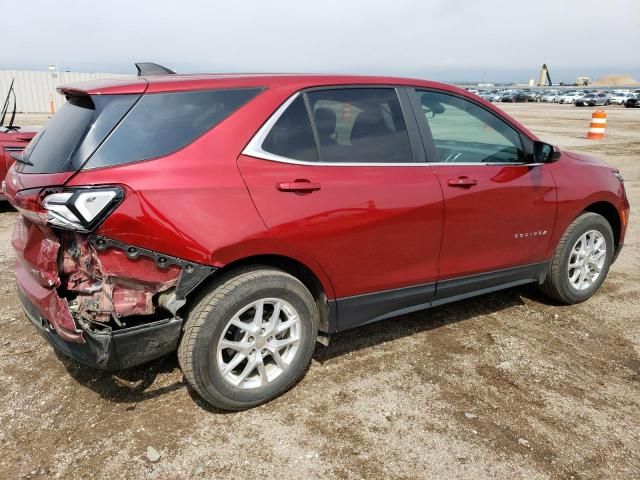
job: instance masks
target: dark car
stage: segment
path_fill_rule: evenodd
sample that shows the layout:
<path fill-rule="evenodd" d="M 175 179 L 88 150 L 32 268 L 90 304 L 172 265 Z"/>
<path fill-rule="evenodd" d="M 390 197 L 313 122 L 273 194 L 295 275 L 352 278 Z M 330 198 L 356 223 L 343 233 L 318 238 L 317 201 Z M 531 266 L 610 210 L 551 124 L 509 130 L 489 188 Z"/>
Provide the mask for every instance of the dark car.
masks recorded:
<path fill-rule="evenodd" d="M 640 93 L 638 93 L 634 96 L 629 98 L 624 102 L 624 106 L 628 108 L 640 107 Z"/>
<path fill-rule="evenodd" d="M 515 90 L 504 94 L 501 98 L 501 102 L 509 102 L 513 103 L 520 102 L 529 102 L 530 98 L 529 94 L 519 90 Z"/>
<path fill-rule="evenodd" d="M 543 93 L 542 91 L 532 90 L 528 90 L 530 91 L 525 92 L 528 97 L 530 102 L 541 102 L 542 97 Z"/>
<path fill-rule="evenodd" d="M 20 211 L 12 240 L 19 297 L 29 320 L 56 349 L 84 364 L 103 369 L 123 369 L 175 352 L 188 383 L 210 404 L 229 410 L 245 409 L 269 401 L 293 386 L 307 370 L 317 342 L 327 344 L 332 334 L 377 321 L 522 284 L 538 284 L 549 297 L 565 304 L 579 303 L 597 293 L 624 242 L 630 208 L 619 171 L 586 154 L 563 151 L 546 143 L 499 108 L 461 88 L 429 81 L 371 76 L 307 75 L 146 75 L 137 78 L 96 81 L 59 88 L 68 99 L 10 170 L 6 183 L 8 200 Z"/>

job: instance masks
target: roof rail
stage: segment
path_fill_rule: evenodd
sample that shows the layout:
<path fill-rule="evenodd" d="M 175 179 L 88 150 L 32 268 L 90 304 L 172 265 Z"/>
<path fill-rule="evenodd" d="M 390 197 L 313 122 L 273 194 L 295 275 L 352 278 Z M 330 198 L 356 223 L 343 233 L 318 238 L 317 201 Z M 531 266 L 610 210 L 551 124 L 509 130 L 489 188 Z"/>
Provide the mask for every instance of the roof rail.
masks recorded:
<path fill-rule="evenodd" d="M 147 62 L 141 62 L 139 63 L 135 63 L 137 70 L 137 77 L 143 76 L 160 75 L 172 74 L 176 74 L 176 72 L 168 68 L 155 63 Z"/>

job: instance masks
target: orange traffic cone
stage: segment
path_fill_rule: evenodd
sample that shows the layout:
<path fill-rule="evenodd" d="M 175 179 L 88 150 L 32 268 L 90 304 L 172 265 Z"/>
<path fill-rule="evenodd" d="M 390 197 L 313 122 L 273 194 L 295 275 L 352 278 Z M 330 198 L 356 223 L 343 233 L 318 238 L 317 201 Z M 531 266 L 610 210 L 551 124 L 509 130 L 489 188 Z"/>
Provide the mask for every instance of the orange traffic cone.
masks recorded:
<path fill-rule="evenodd" d="M 605 111 L 600 110 L 593 112 L 589 129 L 587 135 L 587 139 L 604 139 L 605 135 L 606 120 L 607 116 Z"/>

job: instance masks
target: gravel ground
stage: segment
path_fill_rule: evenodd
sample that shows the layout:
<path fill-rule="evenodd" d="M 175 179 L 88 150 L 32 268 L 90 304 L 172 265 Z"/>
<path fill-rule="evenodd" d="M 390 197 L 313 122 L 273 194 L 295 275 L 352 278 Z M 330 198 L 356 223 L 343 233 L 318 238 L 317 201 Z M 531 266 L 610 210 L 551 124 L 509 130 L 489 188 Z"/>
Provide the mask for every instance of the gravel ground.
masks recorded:
<path fill-rule="evenodd" d="M 513 289 L 371 325 L 336 336 L 328 348 L 318 348 L 309 372 L 296 388 L 269 404 L 246 412 L 230 414 L 215 411 L 199 400 L 185 384 L 174 356 L 114 375 L 80 367 L 56 354 L 36 333 L 19 308 L 13 283 L 10 237 L 16 214 L 7 207 L 0 207 L 0 420 L 0 478 L 250 478 L 528 478 L 623 479 L 640 478 L 640 241 L 640 218 L 634 206 L 640 204 L 640 110 L 608 107 L 607 139 L 598 142 L 584 139 L 592 109 L 550 104 L 516 104 L 503 107 L 546 140 L 568 148 L 598 153 L 623 171 L 633 211 L 625 248 L 599 293 L 587 303 L 570 307 L 555 306 L 530 287 Z M 40 124 L 47 116 L 19 117 L 21 124 Z M 155 450 L 161 456 L 153 463 L 147 458 L 148 446 Z"/>

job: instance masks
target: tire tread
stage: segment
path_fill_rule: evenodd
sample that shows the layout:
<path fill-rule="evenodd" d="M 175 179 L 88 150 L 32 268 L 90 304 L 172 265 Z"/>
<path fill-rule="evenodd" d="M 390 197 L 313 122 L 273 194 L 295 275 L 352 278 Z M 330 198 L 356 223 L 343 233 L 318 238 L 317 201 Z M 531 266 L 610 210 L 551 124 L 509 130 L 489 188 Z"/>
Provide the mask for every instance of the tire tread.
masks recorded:
<path fill-rule="evenodd" d="M 558 243 L 547 272 L 544 282 L 540 285 L 540 289 L 545 295 L 562 304 L 572 304 L 576 302 L 569 298 L 562 290 L 562 278 L 565 268 L 562 260 L 566 249 L 572 247 L 569 243 L 576 230 L 582 229 L 585 224 L 603 220 L 606 221 L 601 215 L 593 212 L 582 212 L 569 226 L 566 230 Z"/>
<path fill-rule="evenodd" d="M 296 282 L 312 297 L 304 285 L 295 277 L 283 271 L 272 267 L 258 266 L 249 266 L 228 272 L 208 286 L 208 293 L 202 294 L 189 313 L 184 326 L 183 335 L 178 350 L 178 362 L 187 382 L 201 397 L 214 406 L 228 410 L 242 410 L 248 406 L 221 401 L 208 393 L 198 373 L 202 366 L 197 363 L 195 352 L 199 334 L 204 325 L 211 317 L 216 315 L 220 302 L 239 288 L 248 283 L 254 282 L 271 277 L 275 274 L 288 277 Z M 286 391 L 294 385 L 300 378 L 295 378 L 281 390 Z M 313 328 L 317 330 L 317 316 L 312 319 Z M 309 365 L 304 365 L 301 374 Z M 314 341 L 311 346 L 315 345 Z"/>

